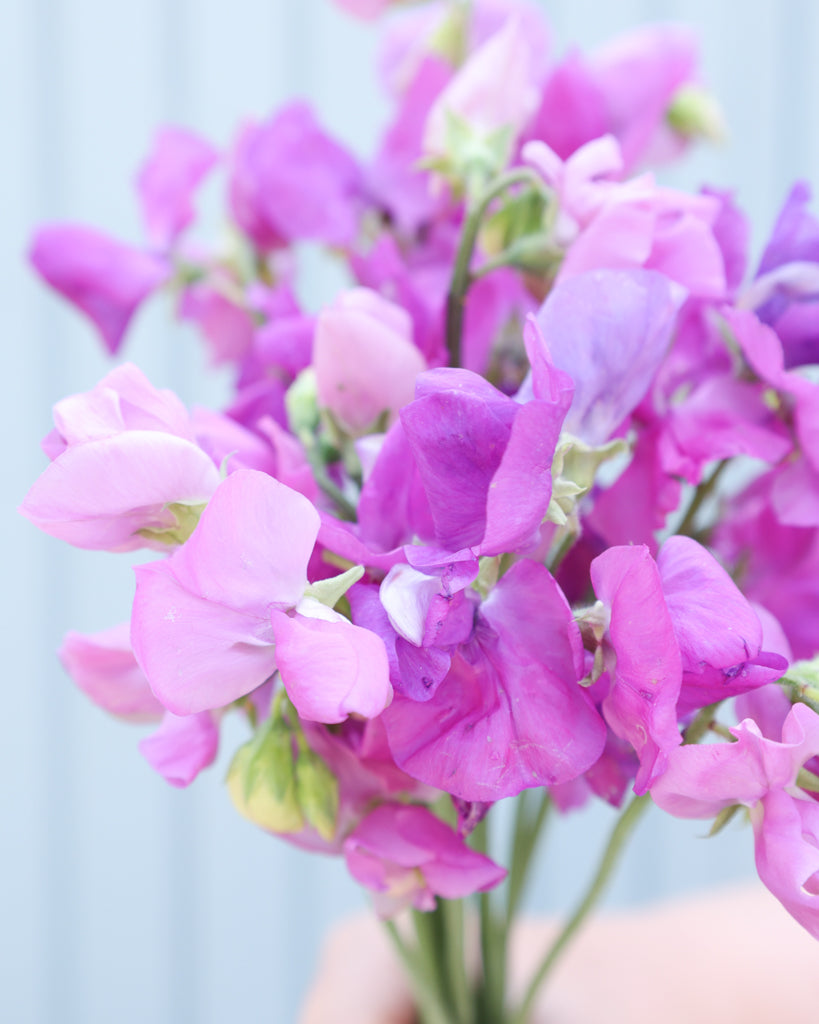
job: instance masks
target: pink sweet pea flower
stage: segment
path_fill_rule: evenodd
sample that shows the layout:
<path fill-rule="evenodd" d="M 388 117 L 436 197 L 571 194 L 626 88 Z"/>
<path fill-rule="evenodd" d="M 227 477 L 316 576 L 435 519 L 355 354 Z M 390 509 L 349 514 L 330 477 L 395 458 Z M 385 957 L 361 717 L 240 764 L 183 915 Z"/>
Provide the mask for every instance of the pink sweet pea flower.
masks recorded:
<path fill-rule="evenodd" d="M 605 134 L 614 135 L 622 149 L 625 169 L 631 172 L 637 165 L 667 160 L 677 155 L 686 143 L 685 137 L 673 130 L 666 120 L 666 115 L 678 90 L 694 81 L 698 54 L 696 39 L 686 28 L 673 25 L 649 25 L 622 35 L 587 56 L 573 51 L 551 72 L 544 86 L 539 108 L 528 131 L 528 137 L 544 140 L 564 160 L 586 143 Z"/>
<path fill-rule="evenodd" d="M 732 503 L 714 535 L 715 547 L 729 563 L 743 565 L 742 588 L 750 599 L 762 605 L 776 617 L 787 637 L 796 659 L 809 659 L 819 651 L 816 623 L 816 609 L 819 605 L 819 530 L 785 525 L 780 522 L 772 505 L 771 487 L 774 482 L 769 473 L 748 489 L 740 501 Z"/>
<path fill-rule="evenodd" d="M 186 227 L 193 221 L 195 214 L 192 198 L 199 185 L 218 160 L 218 152 L 204 139 L 187 129 L 168 126 L 158 132 L 152 151 L 140 169 L 137 179 L 137 187 L 142 206 L 143 217 L 150 243 L 162 252 L 169 249 Z"/>
<path fill-rule="evenodd" d="M 97 705 L 110 713 L 137 721 L 159 719 L 165 710 L 151 691 L 144 674 L 137 664 L 130 642 L 130 628 L 127 622 L 109 629 L 92 634 L 82 634 L 72 631 L 67 634 L 58 653 L 61 663 L 76 685 Z"/>
<path fill-rule="evenodd" d="M 511 143 L 517 138 L 536 106 L 537 94 L 535 85 L 536 69 L 530 40 L 522 19 L 511 15 L 501 29 L 471 55 L 438 96 L 429 113 L 424 134 L 423 148 L 426 154 L 446 157 L 448 153 L 448 120 L 453 116 L 467 123 L 477 135 L 488 136 L 500 130 L 508 129 Z"/>
<path fill-rule="evenodd" d="M 313 357 L 319 404 L 330 410 L 341 427 L 353 436 L 369 432 L 383 415 L 387 416 L 386 427 L 394 422 L 400 409 L 414 399 L 416 376 L 426 369 L 426 362 L 412 341 L 412 323 L 404 309 L 367 289 L 359 288 L 344 293 L 333 306 L 322 311 L 317 320 Z"/>
<path fill-rule="evenodd" d="M 803 704 L 794 705 L 782 726 L 781 742 L 764 738 L 755 722 L 747 718 L 731 731 L 738 742 L 681 746 L 671 754 L 665 774 L 652 785 L 651 796 L 661 808 L 678 817 L 708 818 L 738 803 L 749 808 L 754 831 L 757 870 L 763 882 L 793 916 L 813 935 L 819 939 L 819 803 L 798 787 L 797 776 L 802 766 L 819 752 L 819 716 Z"/>
<path fill-rule="evenodd" d="M 675 535 L 664 543 L 657 558 L 663 593 L 682 657 L 683 674 L 678 709 L 680 715 L 714 702 L 747 692 L 781 677 L 787 669 L 788 661 L 777 653 L 763 650 L 763 630 L 759 617 L 729 576 L 708 551 L 691 538 Z"/>
<path fill-rule="evenodd" d="M 191 321 L 198 326 L 209 348 L 213 365 L 229 362 L 239 362 L 252 347 L 256 325 L 250 310 L 240 302 L 241 295 L 231 294 L 239 290 L 237 286 L 221 271 L 214 271 L 207 279 L 195 282 L 182 292 L 177 309 L 178 316 L 182 319 Z"/>
<path fill-rule="evenodd" d="M 31 488 L 19 510 L 47 533 L 83 548 L 125 551 L 147 546 L 165 550 L 168 544 L 139 531 L 168 531 L 179 525 L 171 505 L 199 505 L 207 502 L 219 482 L 219 469 L 196 442 L 188 414 L 179 399 L 170 391 L 155 389 L 135 366 L 126 364 L 111 372 L 91 391 L 64 399 L 54 407 L 55 429 L 42 444 L 53 461 Z"/>
<path fill-rule="evenodd" d="M 155 732 L 140 742 L 139 750 L 151 766 L 174 787 L 187 787 L 204 768 L 209 767 L 215 759 L 218 751 L 219 735 L 218 723 L 213 712 L 207 711 L 180 717 L 166 711 L 161 724 Z"/>
<path fill-rule="evenodd" d="M 292 103 L 265 122 L 247 124 L 235 144 L 230 175 L 230 204 L 235 221 L 261 251 L 266 251 L 304 239 L 317 240 L 342 247 L 352 242 L 356 229 L 356 203 L 360 174 L 355 159 L 319 126 L 308 106 L 302 103 Z"/>
<path fill-rule="evenodd" d="M 682 678 L 681 654 L 663 592 L 659 571 L 645 546 L 620 546 L 610 548 L 591 562 L 591 578 L 595 593 L 610 612 L 607 640 L 615 656 L 611 677 L 611 689 L 601 705 L 606 721 L 617 736 L 630 742 L 641 760 L 633 791 L 644 794 L 665 769 L 669 753 L 681 742 L 676 709 Z"/>
<path fill-rule="evenodd" d="M 380 917 L 390 917 L 408 905 L 423 911 L 434 910 L 437 896 L 447 899 L 457 899 L 493 888 L 505 879 L 506 871 L 484 855 L 469 848 L 464 839 L 426 808 L 411 805 L 383 804 L 367 815 L 345 841 L 344 850 L 348 869 L 354 878 L 374 892 L 376 909 Z"/>
<path fill-rule="evenodd" d="M 220 484 L 190 539 L 168 559 L 138 567 L 131 633 L 135 653 L 157 697 L 174 714 L 188 714 L 224 706 L 262 685 L 278 667 L 289 695 L 303 718 L 330 723 L 343 721 L 351 712 L 371 717 L 383 709 L 391 694 L 386 653 L 376 637 L 304 595 L 308 585 L 307 568 L 319 529 L 319 514 L 305 497 L 261 472 L 240 469 Z"/>
<path fill-rule="evenodd" d="M 149 721 L 162 719 L 158 729 L 140 742 L 139 749 L 151 765 L 171 784 L 179 787 L 189 785 L 200 771 L 212 763 L 217 753 L 219 736 L 218 724 L 212 712 L 208 711 L 197 715 L 178 717 L 165 710 L 150 689 L 147 679 L 136 661 L 130 642 L 128 622 L 94 634 L 67 633 L 59 653 L 60 661 L 78 687 L 104 710 L 132 721 Z"/>
<path fill-rule="evenodd" d="M 166 258 L 123 243 L 91 228 L 67 224 L 55 224 L 40 229 L 35 236 L 29 255 L 31 262 L 45 281 L 88 316 L 98 329 L 109 352 L 113 354 L 119 350 L 123 336 L 133 315 L 144 300 L 170 278 L 172 269 Z"/>

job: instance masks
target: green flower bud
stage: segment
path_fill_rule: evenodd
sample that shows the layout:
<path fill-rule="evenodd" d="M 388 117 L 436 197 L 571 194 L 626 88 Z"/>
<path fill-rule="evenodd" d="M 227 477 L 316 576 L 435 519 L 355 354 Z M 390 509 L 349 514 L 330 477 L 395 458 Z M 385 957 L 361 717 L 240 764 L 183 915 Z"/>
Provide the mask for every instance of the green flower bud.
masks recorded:
<path fill-rule="evenodd" d="M 254 738 L 239 748 L 230 767 L 227 780 L 229 792 L 236 808 L 244 816 L 266 830 L 279 833 L 300 832 L 304 826 L 304 817 L 297 798 L 294 753 L 294 739 L 291 731 L 282 719 L 277 717 L 264 723 Z"/>
<path fill-rule="evenodd" d="M 700 85 L 686 85 L 676 92 L 666 113 L 666 121 L 672 129 L 687 138 L 703 137 L 713 141 L 722 141 L 725 136 L 725 128 L 722 113 L 714 97 Z"/>
<path fill-rule="evenodd" d="M 322 838 L 331 842 L 335 837 L 338 813 L 338 780 L 323 760 L 308 747 L 303 740 L 299 744 L 299 754 L 296 766 L 296 793 L 301 810 L 308 823 L 313 826 Z"/>

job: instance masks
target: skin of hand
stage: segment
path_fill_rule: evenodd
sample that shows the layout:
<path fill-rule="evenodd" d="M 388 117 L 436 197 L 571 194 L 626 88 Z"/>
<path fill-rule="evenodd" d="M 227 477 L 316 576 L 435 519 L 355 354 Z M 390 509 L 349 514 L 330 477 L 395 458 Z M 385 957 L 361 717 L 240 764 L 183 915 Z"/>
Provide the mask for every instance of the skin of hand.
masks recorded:
<path fill-rule="evenodd" d="M 773 1024 L 815 1024 L 819 1010 L 819 944 L 793 921 L 771 895 L 759 886 L 716 891 L 641 909 L 599 915 L 574 939 L 541 992 L 532 1024 L 688 1024 Z M 361 915 L 337 926 L 327 940 L 313 987 L 308 994 L 299 1024 L 415 1024 L 411 998 L 400 964 L 383 929 L 374 918 Z M 510 954 L 512 994 L 518 997 L 557 931 L 553 921 L 523 920 L 514 932 Z"/>

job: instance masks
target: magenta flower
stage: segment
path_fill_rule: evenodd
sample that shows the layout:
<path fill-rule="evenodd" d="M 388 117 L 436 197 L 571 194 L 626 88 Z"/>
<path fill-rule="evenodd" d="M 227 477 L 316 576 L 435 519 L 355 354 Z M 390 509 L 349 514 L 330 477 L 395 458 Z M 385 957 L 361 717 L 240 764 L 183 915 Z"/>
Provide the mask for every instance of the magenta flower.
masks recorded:
<path fill-rule="evenodd" d="M 679 715 L 714 702 L 749 691 L 781 677 L 787 669 L 788 661 L 777 653 L 762 650 L 763 632 L 759 617 L 728 575 L 707 550 L 690 538 L 675 535 L 663 544 L 657 559 L 664 597 L 681 652 L 683 673 L 678 709 Z"/>
<path fill-rule="evenodd" d="M 557 370 L 543 380 L 534 400 L 522 404 L 506 396 L 482 378 L 466 370 L 441 368 L 419 375 L 415 400 L 401 411 L 401 420 L 428 500 L 438 545 L 453 552 L 469 546 L 487 555 L 523 548 L 533 542 L 548 508 L 552 491 L 552 462 L 563 419 L 571 397 L 571 380 Z"/>
<path fill-rule="evenodd" d="M 219 159 L 218 153 L 210 143 L 187 129 L 169 126 L 158 132 L 152 151 L 140 169 L 137 179 L 137 186 L 148 237 L 152 245 L 162 252 L 168 250 L 187 226 L 194 220 L 195 214 L 192 199 L 199 185 Z"/>
<path fill-rule="evenodd" d="M 302 239 L 318 240 L 341 246 L 351 243 L 356 230 L 356 198 L 359 186 L 359 169 L 352 156 L 321 129 L 309 108 L 303 103 L 293 103 L 265 122 L 247 124 L 235 144 L 230 173 L 230 205 L 237 224 L 263 252 Z"/>
<path fill-rule="evenodd" d="M 91 228 L 66 224 L 55 224 L 41 229 L 35 236 L 29 254 L 30 261 L 45 281 L 88 316 L 98 329 L 109 352 L 113 354 L 119 350 L 123 336 L 134 313 L 146 298 L 168 280 L 172 270 L 166 258 L 120 242 Z"/>
<path fill-rule="evenodd" d="M 137 567 L 137 587 L 132 616 L 132 639 L 136 656 L 160 702 L 175 714 L 184 715 L 224 706 L 262 685 L 278 668 L 292 701 L 304 719 L 337 723 L 353 712 L 370 718 L 381 711 L 391 696 L 386 655 L 381 640 L 305 595 L 308 586 L 307 568 L 319 529 L 319 516 L 307 498 L 260 472 L 240 469 L 220 484 L 190 539 L 168 559 Z"/>
<path fill-rule="evenodd" d="M 426 911 L 434 910 L 437 896 L 447 899 L 457 899 L 493 888 L 505 879 L 506 871 L 484 855 L 470 849 L 462 838 L 426 808 L 410 805 L 382 804 L 366 816 L 343 844 L 348 869 L 354 878 L 374 892 L 376 909 L 381 917 L 390 917 L 408 905 Z"/>
<path fill-rule="evenodd" d="M 580 633 L 564 596 L 546 568 L 532 561 L 519 561 L 504 575 L 475 615 L 472 636 L 451 651 L 451 668 L 428 701 L 397 695 L 383 716 L 392 753 L 399 766 L 418 779 L 468 801 L 493 802 L 532 786 L 561 784 L 579 776 L 596 762 L 605 744 L 606 729 L 586 690 L 577 684 L 584 672 Z"/>
<path fill-rule="evenodd" d="M 20 511 L 45 532 L 83 548 L 125 551 L 147 546 L 165 550 L 174 539 L 156 536 L 177 529 L 185 507 L 201 505 L 207 501 L 218 485 L 219 469 L 196 442 L 188 413 L 173 392 L 155 389 L 135 366 L 126 364 L 111 372 L 91 391 L 64 399 L 54 407 L 55 430 L 43 441 L 44 450 L 53 460 L 28 492 Z"/>
<path fill-rule="evenodd" d="M 783 724 L 780 742 L 764 738 L 755 722 L 747 718 L 731 731 L 738 742 L 682 746 L 671 754 L 665 774 L 652 785 L 652 798 L 661 808 L 678 817 L 708 818 L 737 803 L 749 808 L 754 831 L 757 870 L 763 882 L 797 920 L 813 935 L 819 939 L 819 803 L 798 787 L 797 777 L 801 767 L 819 752 L 819 716 L 803 704 L 795 704 Z"/>
<path fill-rule="evenodd" d="M 669 753 L 681 742 L 676 710 L 682 678 L 681 655 L 663 593 L 659 571 L 645 546 L 610 548 L 591 563 L 591 579 L 597 596 L 609 610 L 608 639 L 615 657 L 611 675 L 611 689 L 601 705 L 606 721 L 617 736 L 630 742 L 639 756 L 640 764 L 634 788 L 636 794 L 644 793 L 665 770 Z"/>

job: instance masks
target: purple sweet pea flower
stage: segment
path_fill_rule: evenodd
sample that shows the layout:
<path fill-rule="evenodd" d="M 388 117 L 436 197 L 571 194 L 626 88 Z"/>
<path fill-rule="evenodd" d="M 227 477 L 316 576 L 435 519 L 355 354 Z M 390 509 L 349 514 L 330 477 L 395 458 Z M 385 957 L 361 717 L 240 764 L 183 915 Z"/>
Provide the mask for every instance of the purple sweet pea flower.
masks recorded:
<path fill-rule="evenodd" d="M 747 718 L 731 730 L 737 742 L 682 746 L 671 753 L 665 774 L 652 785 L 652 798 L 661 808 L 678 817 L 708 818 L 738 803 L 748 806 L 754 830 L 756 862 L 760 878 L 791 914 L 813 935 L 819 939 L 819 804 L 798 787 L 797 778 L 800 768 L 819 752 L 819 716 L 803 704 L 794 705 L 782 726 L 781 742 L 764 738 L 755 722 Z"/>
<path fill-rule="evenodd" d="M 305 239 L 322 241 L 332 245 L 346 246 L 353 240 L 357 222 L 356 206 L 360 173 L 354 158 L 339 144 L 323 132 L 306 103 L 292 103 L 264 122 L 247 125 L 236 142 L 230 174 L 230 204 L 235 221 L 261 251 L 266 251 Z"/>
<path fill-rule="evenodd" d="M 786 368 L 819 362 L 819 220 L 807 209 L 812 195 L 806 182 L 797 182 L 787 198 L 761 259 L 756 278 L 742 297 L 742 305 L 755 309 L 760 319 L 775 329 L 782 342 Z"/>
<path fill-rule="evenodd" d="M 348 869 L 354 878 L 374 892 L 376 909 L 380 917 L 390 917 L 408 905 L 427 912 L 434 910 L 437 896 L 447 899 L 457 899 L 493 888 L 505 879 L 506 870 L 467 846 L 465 840 L 426 808 L 396 804 L 383 804 L 367 815 L 345 841 L 344 850 Z"/>
<path fill-rule="evenodd" d="M 307 568 L 319 529 L 319 517 L 309 500 L 261 472 L 240 469 L 220 484 L 190 539 L 169 559 L 137 567 L 137 587 L 132 616 L 132 640 L 136 656 L 156 694 L 167 709 L 182 715 L 223 706 L 261 686 L 278 667 L 291 700 L 305 719 L 338 723 L 354 712 L 371 717 L 383 708 L 391 696 L 386 655 L 381 640 L 305 595 L 307 588 Z"/>
<path fill-rule="evenodd" d="M 219 483 L 218 467 L 196 442 L 188 413 L 171 391 L 155 389 L 135 366 L 126 364 L 109 373 L 92 391 L 64 399 L 54 407 L 55 430 L 44 440 L 44 448 L 53 460 L 32 487 L 21 506 L 21 512 L 47 533 L 83 548 L 126 551 L 148 546 L 166 550 L 166 542 L 140 531 L 160 532 L 175 529 L 179 523 L 172 506 L 205 504 Z"/>
<path fill-rule="evenodd" d="M 66 224 L 55 224 L 40 229 L 35 236 L 29 254 L 32 264 L 45 281 L 88 316 L 98 329 L 109 352 L 114 355 L 120 348 L 123 336 L 133 315 L 144 300 L 170 278 L 172 269 L 166 258 L 123 243 L 88 227 Z"/>
<path fill-rule="evenodd" d="M 401 411 L 401 420 L 428 500 L 438 545 L 453 552 L 470 546 L 486 556 L 522 548 L 534 541 L 551 499 L 553 456 L 571 394 L 571 381 L 556 370 L 533 400 L 522 404 L 504 395 L 482 378 L 466 370 L 441 368 L 419 375 L 415 400 Z"/>
<path fill-rule="evenodd" d="M 635 270 L 597 270 L 559 281 L 537 313 L 536 322 L 554 366 L 568 374 L 574 382 L 574 397 L 563 428 L 592 446 L 608 440 L 642 400 L 667 353 L 681 300 L 666 277 L 654 271 Z M 539 371 L 537 363 L 533 361 L 535 376 Z"/>
<path fill-rule="evenodd" d="M 193 196 L 201 182 L 218 161 L 219 155 L 216 149 L 204 139 L 187 129 L 169 126 L 158 132 L 152 151 L 141 168 L 137 178 L 137 187 L 142 206 L 143 217 L 150 243 L 162 252 L 168 250 L 194 218 Z"/>
<path fill-rule="evenodd" d="M 382 716 L 392 752 L 399 766 L 418 779 L 468 801 L 491 802 L 533 786 L 561 784 L 579 776 L 596 762 L 605 744 L 606 729 L 587 692 L 578 683 L 584 670 L 580 633 L 564 596 L 546 568 L 526 559 L 515 564 L 501 579 L 477 613 L 472 637 L 453 651 L 450 670 L 429 700 L 420 702 L 398 694 Z"/>

